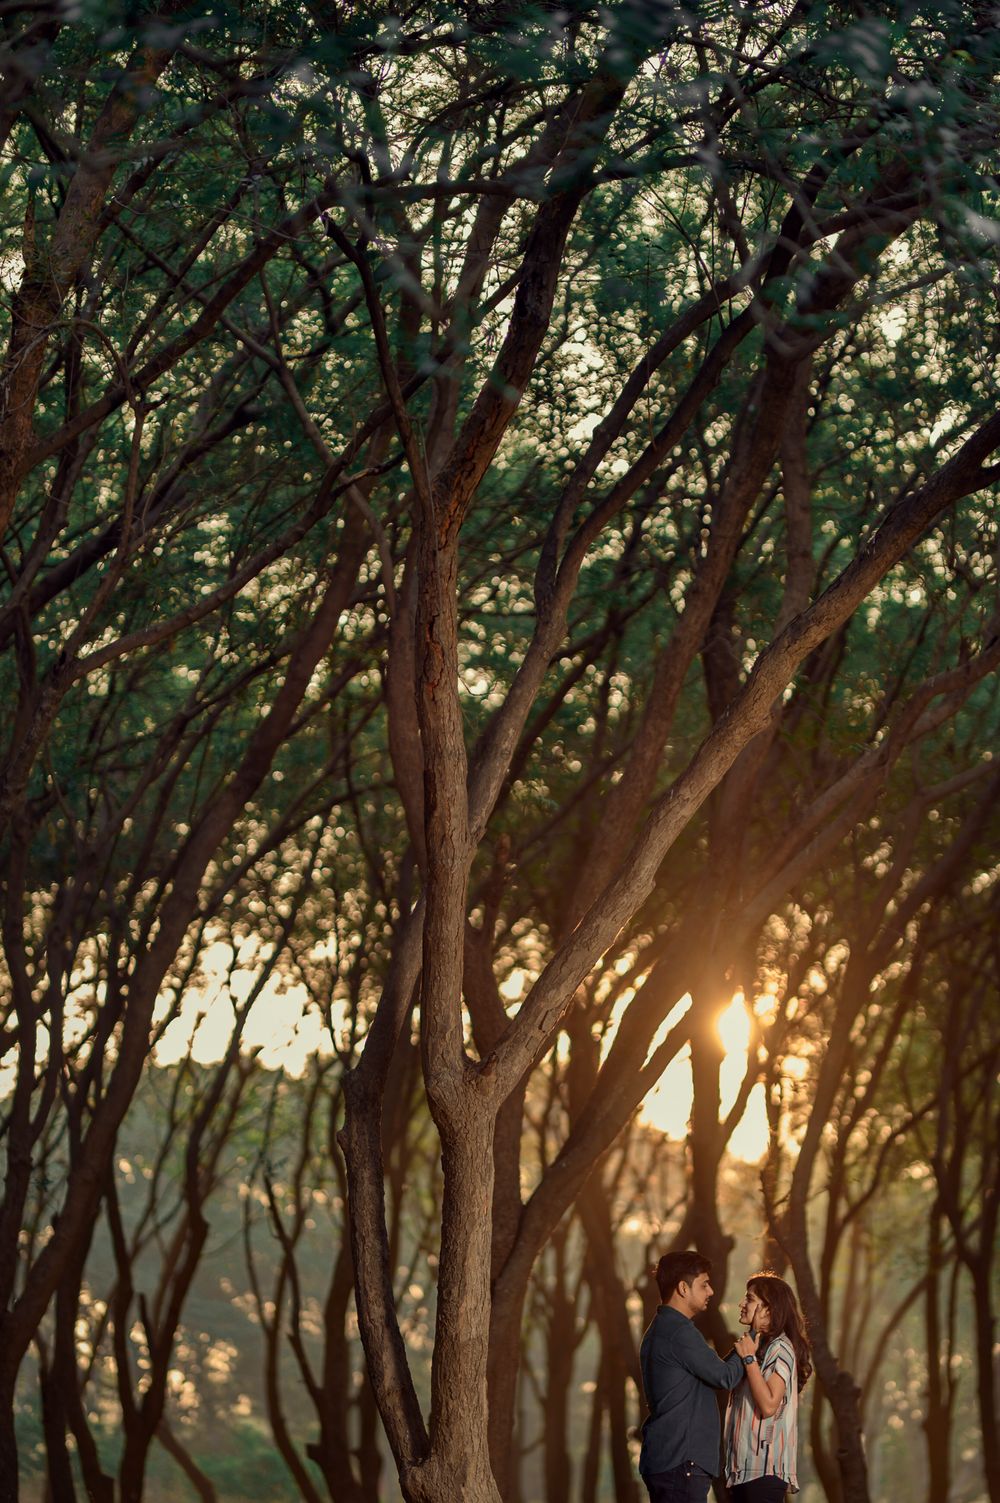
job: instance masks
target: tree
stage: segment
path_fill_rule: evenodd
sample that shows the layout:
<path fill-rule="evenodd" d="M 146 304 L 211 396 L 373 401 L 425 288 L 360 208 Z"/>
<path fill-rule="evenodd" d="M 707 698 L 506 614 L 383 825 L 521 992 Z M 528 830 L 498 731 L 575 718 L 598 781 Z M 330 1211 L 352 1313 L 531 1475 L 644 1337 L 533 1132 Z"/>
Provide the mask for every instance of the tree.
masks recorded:
<path fill-rule="evenodd" d="M 946 1009 L 937 1025 L 940 1069 L 937 1139 L 932 1155 L 937 1193 L 936 1214 L 943 1214 L 954 1239 L 957 1256 L 972 1285 L 978 1401 L 983 1432 L 983 1465 L 990 1500 L 1000 1498 L 1000 1458 L 997 1441 L 998 1404 L 993 1336 L 996 1320 L 994 1301 L 997 1223 L 1000 1212 L 1000 1174 L 994 1149 L 997 1124 L 995 1090 L 999 1046 L 993 1021 L 998 984 L 995 911 L 995 897 L 979 873 L 962 896 L 980 923 L 968 922 L 957 964 L 953 955 L 939 982 Z"/>
<path fill-rule="evenodd" d="M 1 620 L 11 715 L 3 767 L 4 942 L 13 1003 L 3 1042 L 16 1061 L 0 1227 L 0 1474 L 15 1477 L 11 1400 L 18 1367 L 103 1198 L 114 1140 L 142 1075 L 159 996 L 181 988 L 223 910 L 252 927 L 259 888 L 281 891 L 283 861 L 308 848 L 309 821 L 332 819 L 376 859 L 345 864 L 344 881 L 380 885 L 381 930 L 368 933 L 343 1128 L 358 1318 L 376 1401 L 408 1499 L 504 1494 L 524 1301 L 536 1259 L 664 1066 L 690 1037 L 696 1082 L 690 1227 L 725 1265 L 715 1192 L 722 1149 L 714 1017 L 771 913 L 818 862 L 830 860 L 908 755 L 963 714 L 993 724 L 983 692 L 999 648 L 984 602 L 993 524 L 980 498 L 996 482 L 989 153 L 996 129 L 996 34 L 975 4 L 932 18 L 840 9 L 701 15 L 628 2 L 606 9 L 419 5 L 397 13 L 248 5 L 236 20 L 158 11 L 70 28 L 48 7 L 6 17 L 8 191 L 26 255 L 7 312 L 0 461 L 10 595 Z M 424 1088 L 442 1150 L 443 1198 L 429 1428 L 423 1417 L 396 1312 L 384 1201 L 383 1103 L 413 1025 L 419 1032 Z M 581 1081 L 559 1150 L 522 1200 L 521 1115 L 532 1074 L 564 1038 Z M 19 1269 L 16 1242 L 33 1161 L 67 1102 L 79 1114 L 51 1238 Z M 867 599 L 893 649 L 873 655 L 850 623 Z M 628 974 L 627 1008 L 609 1028 L 613 977 Z M 691 1012 L 661 1040 L 659 1029 L 685 991 Z M 354 769 L 368 765 L 375 795 L 359 799 Z M 529 979 L 514 1002 L 500 988 L 518 969 Z M 323 880 L 304 858 L 302 888 Z"/>
<path fill-rule="evenodd" d="M 940 1091 L 922 1069 L 920 998 L 928 987 L 930 965 L 938 960 L 942 909 L 947 912 L 983 857 L 982 835 L 996 802 L 996 770 L 986 761 L 972 774 L 912 790 L 910 806 L 887 825 L 881 816 L 857 839 L 855 872 L 810 882 L 785 922 L 785 972 L 794 982 L 765 1035 L 772 1140 L 765 1186 L 773 1234 L 794 1272 L 810 1333 L 818 1380 L 834 1421 L 835 1439 L 827 1437 L 823 1405 L 812 1404 L 812 1449 L 826 1494 L 832 1500 L 862 1495 L 867 1488 L 863 1420 L 888 1337 L 941 1271 L 944 1247 L 931 1239 L 937 1255 L 903 1286 L 885 1238 L 866 1261 L 866 1235 L 876 1206 L 882 1225 L 893 1225 L 892 1185 L 914 1163 L 914 1146 L 941 1109 Z M 797 1097 L 782 1086 L 783 1060 L 796 1056 L 805 1072 Z M 819 1178 L 823 1192 L 822 1218 L 813 1207 Z M 782 1142 L 790 1137 L 797 1143 L 791 1164 Z M 770 965 L 777 960 L 775 927 L 770 938 Z M 928 806 L 935 811 L 934 823 L 921 818 Z M 928 1348 L 928 1362 L 936 1361 L 936 1346 Z M 846 1264 L 846 1275 L 837 1281 L 838 1265 Z"/>
<path fill-rule="evenodd" d="M 883 252 L 922 216 L 910 169 L 897 160 L 848 214 L 835 257 L 813 270 L 788 323 L 769 301 L 769 278 L 787 272 L 783 246 L 811 240 L 800 203 L 794 203 L 773 258 L 763 264 L 763 353 L 729 442 L 729 461 L 711 505 L 711 528 L 645 720 L 613 792 L 561 938 L 515 1019 L 481 1039 L 478 1062 L 465 1053 L 461 1023 L 461 950 L 473 860 L 510 766 L 510 756 L 560 638 L 590 532 L 634 496 L 681 440 L 701 392 L 688 391 L 619 482 L 604 490 L 575 535 L 567 532 L 586 482 L 633 405 L 627 394 L 613 407 L 553 510 L 536 580 L 537 627 L 507 696 L 474 747 L 467 774 L 459 688 L 461 663 L 455 587 L 460 575 L 461 524 L 493 453 L 501 424 L 539 345 L 539 289 L 548 289 L 569 189 L 553 189 L 526 243 L 522 281 L 490 387 L 482 388 L 450 450 L 423 457 L 401 399 L 394 404 L 418 499 L 418 704 L 424 765 L 423 814 L 425 861 L 420 951 L 414 934 L 373 1024 L 363 1060 L 349 1082 L 344 1143 L 351 1183 L 362 1329 L 384 1420 L 408 1494 L 430 1498 L 464 1487 L 472 1497 L 493 1495 L 477 1431 L 486 1424 L 486 1341 L 470 1335 L 469 1313 L 487 1309 L 489 1255 L 479 1197 L 490 1179 L 498 1113 L 549 1039 L 587 975 L 647 898 L 666 852 L 752 740 L 777 723 L 772 708 L 800 664 L 840 627 L 886 571 L 895 567 L 938 511 L 934 501 L 965 461 L 975 466 L 972 487 L 992 479 L 969 449 L 901 500 L 819 599 L 803 609 L 796 597 L 805 581 L 790 570 L 789 621 L 760 656 L 744 686 L 737 677 L 708 737 L 628 846 L 639 810 L 650 793 L 679 686 L 710 625 L 752 507 L 765 488 L 793 410 L 809 387 L 809 363 L 840 323 L 834 316 Z M 442 1140 L 445 1180 L 433 1430 L 427 1435 L 405 1378 L 405 1354 L 386 1331 L 387 1283 L 379 1258 L 376 1105 L 392 1042 L 419 974 L 426 1086 Z M 558 1162 L 558 1173 L 524 1211 L 514 1247 L 494 1283 L 492 1332 L 494 1467 L 501 1470 L 510 1411 L 509 1380 L 527 1268 L 578 1189 L 597 1151 L 607 1146 L 640 1095 L 616 1085 L 614 1050 L 596 1087 L 603 1130 L 594 1131 L 575 1180 L 571 1142 Z M 698 374 L 707 387 L 741 335 L 758 325 L 753 314 L 725 325 Z M 376 329 L 382 316 L 375 285 L 359 255 L 357 262 Z M 399 387 L 388 342 L 380 336 L 379 351 L 387 392 Z M 830 163 L 819 162 L 804 192 L 819 192 Z M 990 647 L 972 675 L 993 666 Z M 633 390 L 647 379 L 645 361 L 637 369 Z M 993 435 L 986 428 L 979 439 L 992 453 Z M 470 1393 L 481 1398 L 470 1422 Z M 703 992 L 718 995 L 709 976 Z"/>

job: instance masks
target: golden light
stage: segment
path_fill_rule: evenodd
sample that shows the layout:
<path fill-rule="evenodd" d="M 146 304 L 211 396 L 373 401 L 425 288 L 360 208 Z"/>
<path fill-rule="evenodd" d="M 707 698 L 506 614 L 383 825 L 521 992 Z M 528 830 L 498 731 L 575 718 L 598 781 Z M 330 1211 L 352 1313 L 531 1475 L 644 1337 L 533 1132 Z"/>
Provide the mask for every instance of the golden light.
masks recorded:
<path fill-rule="evenodd" d="M 684 1050 L 673 1059 L 657 1083 L 646 1096 L 641 1107 L 640 1119 L 651 1127 L 676 1140 L 683 1140 L 686 1136 L 693 1099 L 693 1088 L 689 1047 L 685 1046 Z"/>
<path fill-rule="evenodd" d="M 772 1021 L 776 1016 L 778 1008 L 778 998 L 775 992 L 765 991 L 756 998 L 753 1009 L 755 1016 L 766 1022 Z"/>
<path fill-rule="evenodd" d="M 716 1029 L 727 1058 L 742 1053 L 745 1059 L 750 1043 L 750 1018 L 743 992 L 737 991 L 729 1005 L 720 1014 L 716 1022 Z"/>
<path fill-rule="evenodd" d="M 152 1054 L 157 1065 L 172 1066 L 189 1053 L 196 1062 L 207 1066 L 222 1059 L 229 1045 L 235 1020 L 234 1002 L 246 1002 L 255 984 L 258 956 L 252 944 L 239 954 L 235 970 L 231 970 L 232 952 L 227 943 L 218 942 L 208 947 L 201 961 L 201 985 L 187 989 L 177 1015 L 167 1027 Z M 283 1069 L 290 1075 L 301 1076 L 313 1054 L 329 1054 L 332 1044 L 326 1024 L 309 1005 L 308 995 L 303 985 L 281 985 L 275 976 L 273 983 L 265 986 L 251 1008 L 241 1039 L 244 1051 L 257 1050 L 260 1063 L 269 1070 Z"/>
<path fill-rule="evenodd" d="M 233 1002 L 245 1001 L 253 984 L 258 954 L 241 952 L 233 969 L 230 946 L 221 943 L 210 947 L 203 958 L 201 986 L 189 989 L 176 1016 L 155 1049 L 157 1064 L 170 1065 L 190 1051 L 195 1060 L 207 1064 L 222 1058 L 229 1041 L 234 1020 Z M 243 1047 L 260 1049 L 261 1062 L 269 1069 L 283 1068 L 294 1076 L 303 1072 L 311 1055 L 329 1053 L 332 1044 L 325 1024 L 310 1007 L 303 987 L 287 986 L 282 991 L 266 987 L 253 1006 L 244 1031 Z M 686 1138 L 693 1099 L 690 1047 L 684 1046 L 643 1101 L 640 1120 L 677 1141 Z M 720 1066 L 720 1108 L 723 1119 L 732 1109 L 745 1077 L 751 1038 L 751 1013 L 742 991 L 738 991 L 716 1017 L 715 1028 L 724 1053 Z M 746 1108 L 729 1141 L 729 1153 L 745 1162 L 757 1162 L 765 1151 L 769 1137 L 764 1086 L 756 1082 L 749 1094 Z M 692 1005 L 691 994 L 684 994 L 665 1017 L 650 1045 L 648 1058 Z M 602 1040 L 601 1057 L 605 1058 L 633 994 L 630 988 L 619 998 Z M 753 1011 L 760 1018 L 775 1010 L 777 997 L 768 992 L 755 999 Z M 506 981 L 507 1000 L 523 990 L 526 973 L 517 968 Z M 785 1060 L 786 1073 L 798 1077 L 805 1061 Z"/>
<path fill-rule="evenodd" d="M 670 1064 L 658 1083 L 646 1097 L 641 1110 L 641 1119 L 671 1138 L 682 1139 L 686 1136 L 693 1098 L 690 1052 L 686 1047 Z M 734 1105 L 745 1077 L 751 1038 L 751 1018 L 743 992 L 738 991 L 716 1019 L 716 1030 L 724 1051 L 719 1077 L 721 1114 L 724 1118 Z M 729 1141 L 729 1153 L 746 1162 L 758 1162 L 768 1147 L 768 1125 L 764 1087 L 759 1081 L 751 1088 L 745 1110 Z M 767 1002 L 775 1000 L 768 995 Z"/>
<path fill-rule="evenodd" d="M 731 1155 L 745 1162 L 757 1163 L 767 1151 L 769 1139 L 769 1126 L 765 1088 L 762 1082 L 757 1082 L 751 1089 L 743 1116 L 734 1131 L 728 1145 Z"/>

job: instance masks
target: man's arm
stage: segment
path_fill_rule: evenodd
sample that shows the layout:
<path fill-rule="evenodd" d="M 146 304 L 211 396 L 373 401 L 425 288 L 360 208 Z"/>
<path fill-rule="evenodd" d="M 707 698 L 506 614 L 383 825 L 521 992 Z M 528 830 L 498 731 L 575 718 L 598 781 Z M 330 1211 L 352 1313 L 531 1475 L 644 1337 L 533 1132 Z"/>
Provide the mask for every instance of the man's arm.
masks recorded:
<path fill-rule="evenodd" d="M 677 1359 L 686 1369 L 703 1382 L 714 1388 L 728 1391 L 737 1387 L 744 1375 L 744 1364 L 734 1348 L 723 1360 L 715 1353 L 695 1327 L 691 1325 L 682 1334 L 682 1339 L 677 1342 L 675 1350 Z"/>

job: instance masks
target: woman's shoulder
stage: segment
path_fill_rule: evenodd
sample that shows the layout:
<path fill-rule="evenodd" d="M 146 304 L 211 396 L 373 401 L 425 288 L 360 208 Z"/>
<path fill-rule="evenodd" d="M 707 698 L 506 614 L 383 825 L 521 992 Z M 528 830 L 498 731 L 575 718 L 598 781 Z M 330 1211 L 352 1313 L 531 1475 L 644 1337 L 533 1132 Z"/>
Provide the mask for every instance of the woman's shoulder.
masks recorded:
<path fill-rule="evenodd" d="M 796 1365 L 795 1351 L 791 1339 L 783 1332 L 775 1336 L 770 1340 L 762 1363 L 768 1367 L 772 1367 L 782 1362 L 787 1363 L 793 1371 Z"/>

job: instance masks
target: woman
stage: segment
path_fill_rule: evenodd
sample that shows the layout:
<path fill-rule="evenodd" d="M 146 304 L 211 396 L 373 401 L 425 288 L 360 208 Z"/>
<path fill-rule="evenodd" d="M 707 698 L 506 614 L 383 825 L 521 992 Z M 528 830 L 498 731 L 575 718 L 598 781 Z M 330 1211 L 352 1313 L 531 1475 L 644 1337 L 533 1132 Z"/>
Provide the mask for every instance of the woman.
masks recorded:
<path fill-rule="evenodd" d="M 793 1291 L 783 1280 L 766 1272 L 749 1279 L 738 1319 L 748 1330 L 735 1345 L 745 1364 L 746 1380 L 729 1397 L 725 1427 L 726 1481 L 733 1503 L 783 1503 L 787 1490 L 798 1491 L 796 1471 L 798 1394 L 812 1371 L 808 1345 Z"/>

